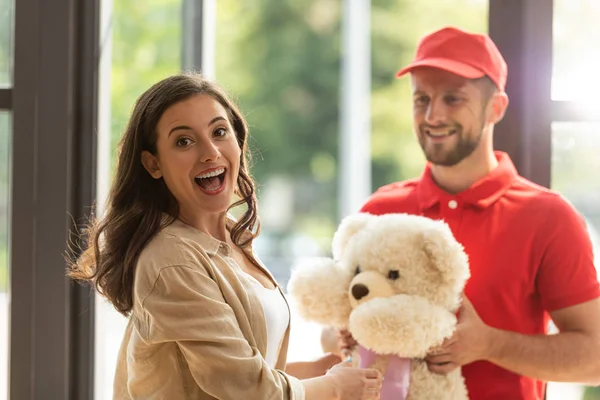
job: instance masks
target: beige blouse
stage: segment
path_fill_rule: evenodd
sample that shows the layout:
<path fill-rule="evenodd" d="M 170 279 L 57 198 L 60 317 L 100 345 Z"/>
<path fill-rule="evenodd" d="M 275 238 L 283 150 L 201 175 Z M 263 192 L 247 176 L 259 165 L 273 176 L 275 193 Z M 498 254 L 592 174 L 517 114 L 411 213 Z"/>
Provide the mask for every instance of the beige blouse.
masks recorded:
<path fill-rule="evenodd" d="M 270 368 L 265 360 L 267 345 L 267 328 L 261 304 L 249 280 L 242 275 L 244 273 L 230 256 L 231 247 L 177 220 L 154 237 L 141 254 L 137 264 L 134 287 L 134 305 L 119 353 L 114 384 L 114 399 L 232 400 L 305 399 L 303 383 L 284 372 L 290 331 L 289 324 L 281 345 L 275 369 Z"/>

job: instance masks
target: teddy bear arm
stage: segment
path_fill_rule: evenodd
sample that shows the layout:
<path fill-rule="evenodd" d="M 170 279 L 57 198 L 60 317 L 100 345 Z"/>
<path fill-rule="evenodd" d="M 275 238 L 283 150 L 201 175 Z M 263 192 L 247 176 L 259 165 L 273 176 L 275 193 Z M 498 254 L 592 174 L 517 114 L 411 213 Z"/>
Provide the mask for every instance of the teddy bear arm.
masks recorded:
<path fill-rule="evenodd" d="M 293 269 L 288 286 L 288 294 L 294 307 L 302 318 L 308 321 L 328 326 L 334 326 L 338 328 L 347 328 L 348 318 L 351 310 L 347 293 L 350 277 L 329 258 L 319 258 L 310 260 L 298 265 Z"/>

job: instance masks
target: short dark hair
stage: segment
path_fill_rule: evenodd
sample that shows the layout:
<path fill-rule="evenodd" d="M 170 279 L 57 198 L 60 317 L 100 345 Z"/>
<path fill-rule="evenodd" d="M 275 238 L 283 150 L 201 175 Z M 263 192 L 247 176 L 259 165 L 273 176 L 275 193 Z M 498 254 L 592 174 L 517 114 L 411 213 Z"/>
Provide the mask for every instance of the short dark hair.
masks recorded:
<path fill-rule="evenodd" d="M 480 78 L 474 79 L 472 80 L 475 85 L 479 87 L 483 95 L 486 104 L 491 98 L 499 90 L 495 83 L 486 75 Z"/>

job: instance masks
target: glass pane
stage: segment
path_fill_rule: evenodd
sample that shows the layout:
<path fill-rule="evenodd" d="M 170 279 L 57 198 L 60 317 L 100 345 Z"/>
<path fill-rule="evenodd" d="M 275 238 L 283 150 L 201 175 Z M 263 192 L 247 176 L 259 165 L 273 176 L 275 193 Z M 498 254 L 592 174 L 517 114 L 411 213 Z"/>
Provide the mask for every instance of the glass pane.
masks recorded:
<path fill-rule="evenodd" d="M 165 76 L 178 72 L 180 67 L 181 31 L 181 8 L 182 0 L 151 0 L 144 2 L 134 2 L 127 0 L 106 0 L 101 3 L 101 31 L 105 36 L 101 38 L 102 56 L 100 63 L 98 163 L 98 204 L 102 208 L 115 164 L 116 147 L 133 106 L 135 99 L 152 84 Z M 95 368 L 95 400 L 111 400 L 114 374 L 118 352 L 127 320 L 122 316 L 103 298 L 97 296 L 96 307 Z"/>
<path fill-rule="evenodd" d="M 395 79 L 395 72 L 413 59 L 418 40 L 424 35 L 446 26 L 455 26 L 471 32 L 487 33 L 489 4 L 488 0 L 438 0 L 425 2 L 419 1 L 380 1 L 373 1 L 372 20 L 372 66 L 373 70 L 372 113 L 372 125 L 373 189 L 391 182 L 419 176 L 424 166 L 425 160 L 420 147 L 413 134 L 412 119 L 412 95 L 409 78 Z"/>
<path fill-rule="evenodd" d="M 594 247 L 596 269 L 600 268 L 600 181 L 598 177 L 600 165 L 600 123 L 572 122 L 554 122 L 552 126 L 552 188 L 561 192 L 585 218 Z M 600 399 L 600 388 L 587 388 L 581 385 L 569 384 L 550 383 L 548 390 L 548 400 L 589 400 Z"/>
<path fill-rule="evenodd" d="M 553 58 L 552 99 L 557 100 L 566 100 L 586 102 L 596 102 L 595 94 L 600 90 L 600 77 L 597 72 L 600 68 L 600 23 L 600 2 L 596 0 L 554 0 L 553 37 Z"/>
<path fill-rule="evenodd" d="M 13 43 L 13 30 L 14 0 L 0 0 L 0 88 L 12 86 L 12 75 L 13 53 L 12 49 Z"/>
<path fill-rule="evenodd" d="M 237 98 L 251 128 L 251 145 L 254 151 L 252 173 L 258 184 L 262 233 L 256 241 L 256 252 L 284 287 L 289 277 L 290 267 L 297 257 L 329 255 L 332 236 L 338 224 L 338 138 L 339 134 L 341 35 L 342 2 L 330 0 L 300 0 L 292 2 L 277 0 L 255 0 L 251 2 L 219 0 L 217 11 L 216 76 Z M 395 73 L 413 57 L 417 43 L 422 35 L 447 25 L 453 25 L 477 32 L 487 32 L 488 0 L 434 0 L 426 2 L 378 0 L 371 2 L 372 104 L 372 188 L 391 182 L 419 175 L 424 165 L 424 158 L 412 132 L 412 106 L 409 79 L 395 80 Z M 320 353 L 319 327 L 305 323 L 294 316 L 289 360 L 304 360 Z"/>
<path fill-rule="evenodd" d="M 12 135 L 11 120 L 11 114 L 8 112 L 0 112 L 0 400 L 6 400 L 8 397 L 8 359 L 9 337 L 9 314 L 10 302 L 9 279 L 9 258 L 8 254 L 9 242 L 9 232 L 11 188 L 11 139 Z"/>

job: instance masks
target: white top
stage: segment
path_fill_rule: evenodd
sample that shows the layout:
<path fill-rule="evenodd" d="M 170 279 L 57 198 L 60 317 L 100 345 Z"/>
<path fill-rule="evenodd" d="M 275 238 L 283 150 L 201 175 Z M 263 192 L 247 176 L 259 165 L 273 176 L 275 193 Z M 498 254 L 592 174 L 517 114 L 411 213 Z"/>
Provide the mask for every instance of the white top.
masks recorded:
<path fill-rule="evenodd" d="M 279 349 L 284 336 L 290 321 L 289 310 L 285 300 L 278 288 L 270 289 L 264 287 L 260 282 L 250 275 L 246 274 L 249 278 L 262 305 L 263 310 L 266 322 L 267 332 L 267 344 L 266 361 L 273 369 L 277 361 Z"/>

